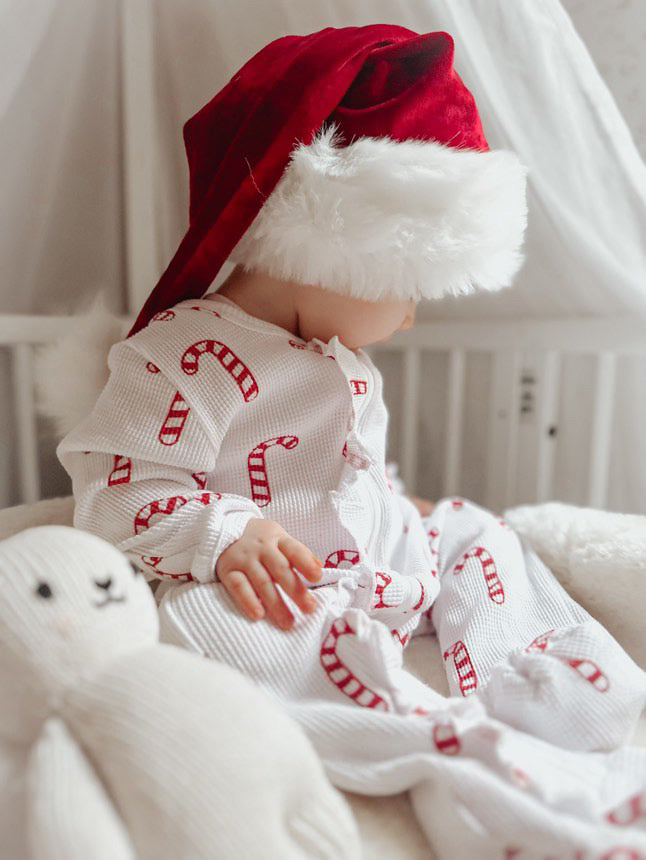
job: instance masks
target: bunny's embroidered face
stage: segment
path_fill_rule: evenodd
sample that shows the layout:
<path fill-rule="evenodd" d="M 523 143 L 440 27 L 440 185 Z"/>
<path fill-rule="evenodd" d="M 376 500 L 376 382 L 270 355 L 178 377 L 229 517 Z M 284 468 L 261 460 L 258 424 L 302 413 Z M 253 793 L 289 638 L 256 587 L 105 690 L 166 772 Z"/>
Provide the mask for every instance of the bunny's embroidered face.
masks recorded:
<path fill-rule="evenodd" d="M 0 688 L 5 683 L 14 688 L 21 682 L 40 683 L 49 688 L 55 686 L 57 677 L 65 685 L 77 677 L 90 675 L 106 661 L 157 639 L 158 621 L 154 599 L 143 577 L 135 572 L 125 556 L 100 538 L 79 530 L 62 526 L 45 526 L 26 530 L 0 543 Z"/>

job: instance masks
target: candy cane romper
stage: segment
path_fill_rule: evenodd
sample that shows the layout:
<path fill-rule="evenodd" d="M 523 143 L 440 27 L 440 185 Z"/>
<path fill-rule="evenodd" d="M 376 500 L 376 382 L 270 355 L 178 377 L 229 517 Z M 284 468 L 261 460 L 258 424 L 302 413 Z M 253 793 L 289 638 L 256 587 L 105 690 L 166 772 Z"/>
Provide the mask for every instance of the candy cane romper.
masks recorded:
<path fill-rule="evenodd" d="M 588 750 L 612 750 L 629 735 L 646 700 L 645 676 L 609 634 L 565 593 L 548 570 L 501 519 L 462 499 L 443 499 L 423 521 L 412 504 L 389 487 L 385 471 L 386 416 L 380 374 L 363 351 L 352 352 L 337 341 L 305 341 L 254 317 L 219 295 L 186 302 L 156 316 L 145 329 L 111 349 L 111 377 L 92 414 L 59 444 L 59 457 L 72 477 L 76 502 L 75 524 L 113 542 L 151 575 L 171 583 L 159 604 L 163 638 L 233 665 L 277 697 L 307 731 L 336 786 L 368 794 L 387 794 L 411 788 L 418 817 L 440 856 L 529 857 L 538 838 L 545 854 L 566 848 L 610 857 L 618 844 L 646 858 L 645 812 L 646 762 L 642 749 L 591 754 Z M 236 609 L 214 574 L 217 558 L 255 516 L 274 519 L 324 561 L 324 578 L 315 588 L 320 608 L 306 616 L 291 603 L 297 622 L 287 634 L 265 621 L 251 623 Z M 452 696 L 447 700 L 404 670 L 402 655 L 411 635 L 431 629 L 438 637 Z"/>

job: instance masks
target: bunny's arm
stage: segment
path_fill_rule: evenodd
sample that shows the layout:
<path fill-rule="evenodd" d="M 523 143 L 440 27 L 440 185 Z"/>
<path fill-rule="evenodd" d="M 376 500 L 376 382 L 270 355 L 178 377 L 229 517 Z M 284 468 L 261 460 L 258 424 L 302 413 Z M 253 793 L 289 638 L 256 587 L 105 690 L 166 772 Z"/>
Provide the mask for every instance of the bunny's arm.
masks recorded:
<path fill-rule="evenodd" d="M 88 860 L 134 860 L 136 854 L 124 825 L 101 781 L 61 719 L 51 716 L 45 723 L 41 734 L 32 751 L 27 771 L 27 823 L 30 857 L 34 860 Z"/>

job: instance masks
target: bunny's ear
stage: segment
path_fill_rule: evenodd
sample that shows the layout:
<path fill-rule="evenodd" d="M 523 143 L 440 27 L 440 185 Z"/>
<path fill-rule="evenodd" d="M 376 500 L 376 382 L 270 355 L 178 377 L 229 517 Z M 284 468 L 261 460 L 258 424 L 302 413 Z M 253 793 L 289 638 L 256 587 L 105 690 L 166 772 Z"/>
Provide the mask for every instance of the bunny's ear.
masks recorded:
<path fill-rule="evenodd" d="M 50 717 L 44 724 L 40 737 L 32 750 L 27 773 L 27 819 L 29 823 L 29 856 L 42 860 L 58 860 L 65 857 L 79 856 L 115 860 L 133 860 L 136 855 L 126 828 L 101 781 L 63 721 L 57 717 Z"/>
<path fill-rule="evenodd" d="M 125 337 L 127 324 L 107 309 L 102 297 L 98 297 L 89 309 L 76 315 L 72 330 L 58 341 L 39 349 L 35 362 L 35 371 L 38 407 L 39 412 L 51 420 L 58 435 L 62 437 L 88 415 L 107 381 L 109 373 L 107 361 L 109 351 L 113 344 Z"/>

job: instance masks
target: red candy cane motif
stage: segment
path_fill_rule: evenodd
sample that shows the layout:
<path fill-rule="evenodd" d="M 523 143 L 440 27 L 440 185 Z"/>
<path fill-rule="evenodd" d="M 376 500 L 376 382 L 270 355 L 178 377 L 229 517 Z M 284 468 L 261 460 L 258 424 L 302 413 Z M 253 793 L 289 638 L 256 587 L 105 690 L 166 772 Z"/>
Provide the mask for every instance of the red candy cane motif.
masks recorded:
<path fill-rule="evenodd" d="M 151 373 L 155 374 L 160 372 L 160 370 L 156 365 L 151 362 L 147 362 L 146 367 L 147 370 Z"/>
<path fill-rule="evenodd" d="M 440 532 L 438 528 L 433 527 L 428 530 L 428 537 L 431 539 L 429 543 L 429 547 L 432 555 L 438 556 L 438 547 Z"/>
<path fill-rule="evenodd" d="M 443 653 L 443 659 L 447 660 L 449 656 L 453 656 L 455 669 L 458 677 L 460 691 L 463 696 L 467 696 L 478 687 L 478 683 L 477 676 L 469 653 L 467 647 L 463 641 L 459 640 Z"/>
<path fill-rule="evenodd" d="M 208 308 L 204 308 L 199 306 L 191 306 L 190 309 L 192 310 L 204 312 L 212 314 L 216 317 L 221 319 L 221 315 L 216 311 Z"/>
<path fill-rule="evenodd" d="M 355 550 L 337 550 L 328 555 L 323 566 L 325 568 L 339 568 L 342 564 L 347 563 L 347 566 L 351 567 L 358 563 L 361 555 Z"/>
<path fill-rule="evenodd" d="M 412 607 L 413 611 L 420 609 L 424 602 L 425 595 L 425 591 L 423 583 L 418 579 L 418 582 L 420 586 L 420 597 L 418 602 Z M 436 571 L 432 571 L 432 575 L 436 576 L 437 575 Z"/>
<path fill-rule="evenodd" d="M 114 455 L 113 468 L 108 478 L 108 486 L 113 486 L 121 484 L 129 483 L 131 479 L 132 467 L 132 461 L 127 457 L 118 455 Z"/>
<path fill-rule="evenodd" d="M 526 653 L 532 650 L 537 650 L 543 652 L 549 647 L 549 640 L 552 633 L 554 633 L 554 629 L 551 629 L 536 637 L 525 649 Z"/>
<path fill-rule="evenodd" d="M 375 609 L 392 608 L 395 606 L 386 603 L 383 598 L 383 593 L 384 591 L 392 581 L 392 577 L 384 572 L 376 571 L 375 576 L 379 583 L 376 587 L 375 592 L 375 596 L 377 600 L 373 607 Z"/>
<path fill-rule="evenodd" d="M 206 489 L 207 483 L 207 476 L 206 472 L 195 472 L 197 473 L 192 473 L 192 477 L 195 481 L 198 488 L 202 489 Z"/>
<path fill-rule="evenodd" d="M 183 431 L 190 409 L 178 390 L 174 396 L 168 411 L 158 435 L 158 439 L 161 444 L 168 446 L 175 445 L 179 440 Z"/>
<path fill-rule="evenodd" d="M 410 634 L 406 634 L 402 636 L 397 629 L 392 629 L 390 632 L 394 639 L 396 639 L 401 645 L 404 649 L 408 643 L 410 639 Z"/>
<path fill-rule="evenodd" d="M 329 632 L 323 642 L 320 653 L 320 661 L 322 666 L 332 683 L 345 695 L 361 706 L 389 712 L 390 707 L 387 701 L 381 696 L 361 682 L 339 657 L 337 653 L 339 639 L 345 635 L 356 635 L 356 632 L 344 618 L 337 618 L 333 623 Z"/>
<path fill-rule="evenodd" d="M 174 496 L 166 498 L 155 500 L 144 505 L 137 513 L 134 520 L 134 530 L 135 534 L 139 534 L 143 531 L 151 527 L 154 518 L 160 516 L 167 516 L 172 514 L 190 501 L 185 496 Z M 208 505 L 214 499 L 221 498 L 221 494 L 215 493 L 205 492 L 197 500 L 203 505 Z"/>
<path fill-rule="evenodd" d="M 610 686 L 609 680 L 599 667 L 592 661 L 587 659 L 576 659 L 564 657 L 558 655 L 560 659 L 573 668 L 598 691 L 603 693 L 607 692 Z"/>
<path fill-rule="evenodd" d="M 271 493 L 268 479 L 266 463 L 266 452 L 268 448 L 278 445 L 288 450 L 295 448 L 299 442 L 298 436 L 285 435 L 272 438 L 261 443 L 254 448 L 248 456 L 248 469 L 252 493 L 252 500 L 261 508 L 271 503 Z"/>
<path fill-rule="evenodd" d="M 151 322 L 164 321 L 169 321 L 175 319 L 175 312 L 169 309 L 156 313 L 151 319 Z"/>
<path fill-rule="evenodd" d="M 181 365 L 183 372 L 189 376 L 198 373 L 200 357 L 205 354 L 213 355 L 234 380 L 242 394 L 245 403 L 255 399 L 258 394 L 258 385 L 253 375 L 249 369 L 228 346 L 215 340 L 204 340 L 194 343 L 182 354 Z"/>
<path fill-rule="evenodd" d="M 367 381 L 359 379 L 350 379 L 349 383 L 352 389 L 354 395 L 365 395 L 367 392 Z"/>
<path fill-rule="evenodd" d="M 166 572 L 160 569 L 158 565 L 163 561 L 163 557 L 157 556 L 141 556 L 142 562 L 158 576 L 168 578 L 177 581 L 195 581 L 190 572 L 178 574 Z"/>
<path fill-rule="evenodd" d="M 290 339 L 288 342 L 291 347 L 296 349 L 310 351 L 323 356 L 323 350 L 320 344 L 310 343 L 300 343 L 296 341 Z M 336 360 L 335 356 L 329 355 L 325 357 Z"/>
<path fill-rule="evenodd" d="M 432 735 L 433 741 L 436 748 L 439 752 L 445 755 L 456 755 L 460 753 L 461 749 L 461 742 L 455 731 L 454 727 L 449 723 L 438 723 L 433 726 Z"/>
<path fill-rule="evenodd" d="M 505 597 L 504 588 L 497 572 L 495 563 L 489 552 L 483 547 L 477 547 L 465 553 L 461 562 L 455 565 L 454 570 L 454 575 L 461 573 L 468 559 L 474 557 L 480 561 L 483 571 L 485 580 L 487 587 L 489 599 L 496 604 L 500 604 L 504 603 Z"/>
<path fill-rule="evenodd" d="M 621 827 L 630 826 L 640 820 L 646 820 L 646 792 L 640 792 L 625 801 L 606 815 L 607 820 L 614 825 Z"/>
<path fill-rule="evenodd" d="M 170 515 L 188 502 L 188 499 L 182 496 L 175 496 L 170 498 L 155 500 L 143 506 L 137 513 L 134 520 L 134 530 L 135 534 L 139 534 L 143 531 L 150 528 L 153 517 Z"/>

